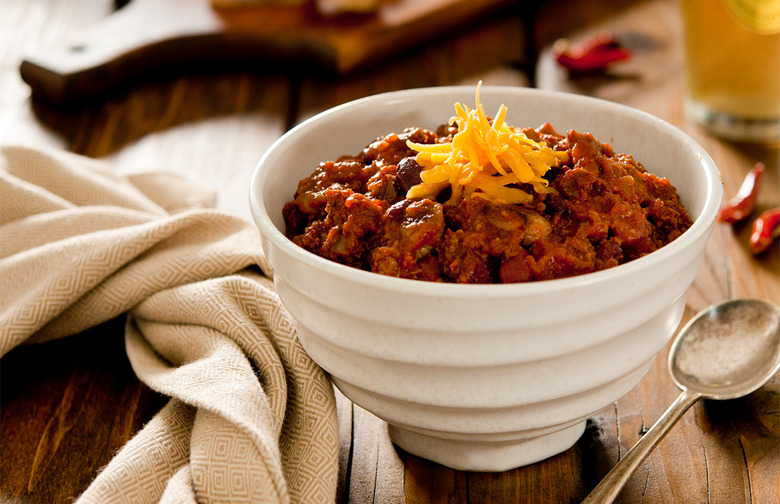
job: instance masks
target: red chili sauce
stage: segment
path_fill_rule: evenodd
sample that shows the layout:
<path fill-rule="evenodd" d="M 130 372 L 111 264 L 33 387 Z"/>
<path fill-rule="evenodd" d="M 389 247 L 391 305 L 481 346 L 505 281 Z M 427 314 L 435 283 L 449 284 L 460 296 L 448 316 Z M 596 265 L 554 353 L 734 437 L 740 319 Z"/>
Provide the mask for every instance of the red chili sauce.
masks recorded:
<path fill-rule="evenodd" d="M 421 280 L 464 283 L 515 283 L 568 277 L 610 268 L 651 253 L 680 236 L 693 223 L 671 183 L 648 172 L 629 155 L 614 153 L 609 145 L 598 142 L 591 134 L 569 131 L 564 137 L 547 124 L 537 129 L 522 129 L 529 139 L 547 143 L 552 149 L 568 151 L 569 162 L 550 169 L 544 177 L 555 191 L 547 194 L 535 193 L 530 186 L 518 185 L 534 195 L 532 203 L 524 205 L 495 202 L 474 196 L 450 203 L 447 189 L 436 199 L 406 200 L 407 189 L 420 182 L 420 167 L 406 142 L 434 143 L 438 137 L 452 137 L 455 127 L 442 126 L 436 132 L 412 127 L 399 134 L 392 133 L 369 144 L 359 154 L 321 163 L 310 176 L 300 181 L 293 199 L 283 209 L 287 236 L 301 247 L 327 259 L 379 274 Z"/>

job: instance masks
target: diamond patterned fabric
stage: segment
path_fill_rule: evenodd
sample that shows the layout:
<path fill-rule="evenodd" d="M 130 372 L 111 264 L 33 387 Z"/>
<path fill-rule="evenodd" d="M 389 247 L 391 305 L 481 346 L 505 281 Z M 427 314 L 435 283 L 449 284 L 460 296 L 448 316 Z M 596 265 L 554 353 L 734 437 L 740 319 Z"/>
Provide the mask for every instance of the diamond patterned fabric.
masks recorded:
<path fill-rule="evenodd" d="M 63 152 L 7 147 L 0 149 L 0 357 L 18 345 L 68 337 L 127 312 L 125 338 L 128 357 L 138 377 L 151 388 L 170 397 L 169 403 L 119 451 L 76 502 L 80 503 L 232 502 L 334 502 L 338 468 L 338 432 L 333 387 L 322 370 L 307 357 L 296 337 L 294 323 L 276 295 L 255 227 L 240 219 L 211 209 L 214 196 L 189 180 L 160 171 L 119 177 L 102 162 Z"/>

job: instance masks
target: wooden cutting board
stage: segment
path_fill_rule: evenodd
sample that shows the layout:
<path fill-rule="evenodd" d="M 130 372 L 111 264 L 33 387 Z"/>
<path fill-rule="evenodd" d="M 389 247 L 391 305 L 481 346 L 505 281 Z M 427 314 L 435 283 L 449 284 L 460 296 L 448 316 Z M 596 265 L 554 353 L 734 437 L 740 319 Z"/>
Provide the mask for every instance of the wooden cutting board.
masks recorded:
<path fill-rule="evenodd" d="M 267 65 L 272 68 L 288 68 L 295 64 L 304 70 L 322 70 L 341 74 L 378 62 L 390 55 L 444 35 L 450 30 L 459 28 L 478 16 L 510 4 L 513 0 L 393 0 L 383 3 L 377 11 L 367 14 L 320 15 L 312 3 L 299 7 L 262 6 L 225 9 L 216 9 L 209 0 L 134 0 L 97 24 L 86 28 L 74 38 L 26 57 L 20 66 L 21 77 L 31 88 L 34 95 L 59 105 L 100 96 L 118 87 L 151 75 L 183 69 L 204 68 L 227 64 Z"/>

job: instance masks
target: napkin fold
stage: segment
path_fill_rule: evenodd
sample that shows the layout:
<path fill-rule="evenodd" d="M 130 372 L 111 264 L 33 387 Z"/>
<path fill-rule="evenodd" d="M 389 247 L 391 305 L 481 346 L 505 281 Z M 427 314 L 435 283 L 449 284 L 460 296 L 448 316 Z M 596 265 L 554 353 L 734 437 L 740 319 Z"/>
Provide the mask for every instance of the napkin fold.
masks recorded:
<path fill-rule="evenodd" d="M 334 502 L 338 469 L 338 432 L 333 387 L 324 373 L 307 355 L 296 338 L 295 325 L 274 291 L 270 267 L 262 253 L 256 228 L 241 219 L 213 210 L 214 195 L 190 180 L 160 171 L 119 177 L 102 162 L 68 153 L 17 147 L 0 147 L 0 357 L 21 343 L 43 342 L 72 335 L 127 312 L 126 351 L 136 374 L 147 386 L 170 397 L 169 403 L 123 447 L 76 502 L 80 503 L 151 502 Z"/>

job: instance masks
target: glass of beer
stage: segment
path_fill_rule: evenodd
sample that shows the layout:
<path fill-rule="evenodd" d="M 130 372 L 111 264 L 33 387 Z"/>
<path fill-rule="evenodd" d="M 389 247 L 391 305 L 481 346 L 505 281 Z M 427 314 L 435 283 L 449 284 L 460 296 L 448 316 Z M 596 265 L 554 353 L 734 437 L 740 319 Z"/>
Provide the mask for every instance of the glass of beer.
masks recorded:
<path fill-rule="evenodd" d="M 682 0 L 686 53 L 687 91 L 686 110 L 690 117 L 714 135 L 727 139 L 738 141 L 780 143 L 780 0 Z"/>

